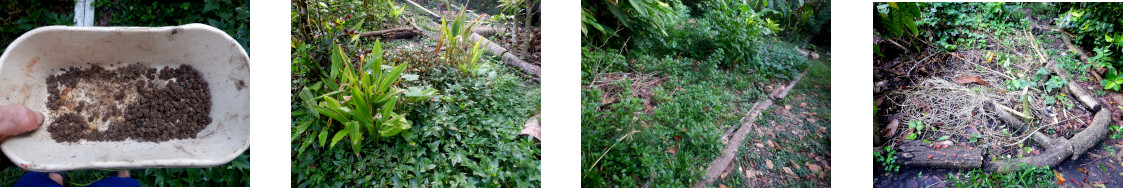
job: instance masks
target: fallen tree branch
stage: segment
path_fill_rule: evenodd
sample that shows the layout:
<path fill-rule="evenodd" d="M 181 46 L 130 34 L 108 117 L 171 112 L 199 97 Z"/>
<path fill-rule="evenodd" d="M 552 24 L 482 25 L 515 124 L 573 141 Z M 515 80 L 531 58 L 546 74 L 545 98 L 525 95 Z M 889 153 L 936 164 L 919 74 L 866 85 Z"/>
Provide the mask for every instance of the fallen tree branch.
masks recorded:
<path fill-rule="evenodd" d="M 987 165 L 986 170 L 1002 173 L 1006 173 L 1011 172 L 1017 169 L 1017 164 L 1023 164 L 1040 167 L 1050 166 L 1054 166 L 1062 162 L 1067 158 L 1074 160 L 1078 159 L 1084 152 L 1093 147 L 1108 134 L 1108 125 L 1111 121 L 1111 111 L 1106 109 L 1096 113 L 1091 125 L 1078 133 L 1069 140 L 1062 138 L 1056 138 L 1050 143 L 1042 143 L 1042 145 L 1051 145 L 1043 153 L 1032 156 L 1013 159 L 993 161 Z M 1041 134 L 1037 132 L 1033 134 Z"/>
<path fill-rule="evenodd" d="M 983 163 L 982 150 L 973 147 L 957 146 L 953 145 L 949 146 L 930 143 L 926 143 L 922 141 L 913 140 L 905 143 L 898 147 L 899 152 L 897 156 L 902 165 L 906 166 L 923 167 L 931 167 L 957 169 L 972 169 L 982 167 Z"/>
<path fill-rule="evenodd" d="M 508 65 L 520 68 L 524 72 L 534 77 L 531 78 L 537 81 L 541 76 L 540 70 L 541 68 L 537 65 L 531 64 L 526 62 L 521 59 L 510 53 L 506 53 L 507 51 L 506 49 L 492 42 L 486 38 L 478 34 L 474 33 L 470 36 L 470 40 L 484 44 L 482 47 L 492 54 L 497 56 L 501 56 L 501 62 L 502 62 Z"/>
<path fill-rule="evenodd" d="M 410 27 L 403 27 L 401 28 L 397 28 L 389 29 L 374 31 L 364 32 L 359 34 L 360 37 L 371 37 L 385 39 L 400 39 L 411 38 L 422 35 L 421 30 L 416 28 Z"/>
<path fill-rule="evenodd" d="M 773 103 L 773 98 L 762 98 L 757 101 L 752 109 L 747 112 L 740 126 L 729 140 L 728 144 L 723 148 L 721 156 L 711 161 L 706 169 L 705 178 L 701 181 L 697 182 L 692 185 L 693 188 L 699 188 L 708 186 L 719 177 L 721 173 L 725 171 L 730 166 L 746 136 L 749 132 L 760 112 L 770 108 Z M 806 69 L 803 74 L 801 74 L 787 86 L 784 90 L 789 90 L 797 84 L 800 79 L 804 76 L 807 71 Z M 784 97 L 788 91 L 780 91 L 781 95 L 771 95 L 773 96 Z"/>
<path fill-rule="evenodd" d="M 1079 84 L 1072 79 L 1068 72 L 1055 66 L 1053 66 L 1048 68 L 1060 76 L 1065 80 L 1069 80 L 1066 85 L 1072 95 L 1076 97 L 1090 112 L 1095 112 L 1100 110 L 1101 106 L 1089 93 L 1079 86 Z"/>
<path fill-rule="evenodd" d="M 807 74 L 807 70 L 806 70 L 800 74 L 786 87 L 779 90 L 773 92 L 770 96 L 773 99 L 780 99 L 784 98 L 787 94 L 800 80 L 803 77 Z"/>

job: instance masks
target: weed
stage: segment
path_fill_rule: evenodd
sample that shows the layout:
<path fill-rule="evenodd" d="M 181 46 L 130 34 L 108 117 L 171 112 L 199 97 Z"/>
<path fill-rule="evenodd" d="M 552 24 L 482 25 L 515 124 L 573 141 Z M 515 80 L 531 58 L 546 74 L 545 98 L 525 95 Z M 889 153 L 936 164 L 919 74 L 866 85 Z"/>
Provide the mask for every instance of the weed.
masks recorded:
<path fill-rule="evenodd" d="M 878 162 L 883 166 L 885 171 L 898 172 L 901 166 L 897 162 L 898 158 L 896 155 L 897 151 L 890 146 L 886 146 L 883 148 L 883 152 L 879 151 L 874 153 L 874 159 Z"/>
<path fill-rule="evenodd" d="M 915 131 L 906 136 L 906 139 L 913 140 L 920 138 L 924 131 L 924 123 L 918 120 L 914 120 L 909 122 L 909 128 L 907 129 L 913 130 Z"/>
<path fill-rule="evenodd" d="M 1111 134 L 1109 138 L 1113 140 L 1118 140 L 1121 138 L 1123 138 L 1123 126 L 1116 124 L 1118 125 L 1112 125 L 1110 128 Z"/>
<path fill-rule="evenodd" d="M 948 173 L 946 180 L 956 187 L 1056 187 L 1056 177 L 1049 167 L 1038 167 L 1022 164 L 1018 164 L 1019 169 L 1012 172 L 1003 174 L 995 173 L 988 173 L 978 169 L 972 170 L 965 173 Z"/>

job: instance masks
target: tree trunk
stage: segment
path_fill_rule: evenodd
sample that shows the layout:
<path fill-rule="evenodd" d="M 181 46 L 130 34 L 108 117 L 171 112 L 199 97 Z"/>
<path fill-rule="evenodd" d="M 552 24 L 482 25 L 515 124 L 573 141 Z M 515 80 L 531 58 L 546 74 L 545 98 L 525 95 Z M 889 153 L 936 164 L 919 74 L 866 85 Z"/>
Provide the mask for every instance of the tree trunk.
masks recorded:
<path fill-rule="evenodd" d="M 529 48 L 531 44 L 531 40 L 534 34 L 531 29 L 532 26 L 531 23 L 534 12 L 532 12 L 532 0 L 523 0 L 524 2 L 526 13 L 524 20 L 524 27 L 523 32 L 526 33 L 525 35 L 523 44 L 521 45 L 519 53 L 524 54 L 529 53 Z"/>
<path fill-rule="evenodd" d="M 536 81 L 541 78 L 540 67 L 536 65 L 528 63 L 517 57 L 511 54 L 506 52 L 506 49 L 496 44 L 484 37 L 478 34 L 473 33 L 470 37 L 471 41 L 476 42 L 480 42 L 484 45 L 480 47 L 486 49 L 490 53 L 494 55 L 501 56 L 501 62 L 502 62 L 508 65 L 520 68 L 525 73 L 532 76 L 532 78 Z"/>
<path fill-rule="evenodd" d="M 897 154 L 898 160 L 903 166 L 926 167 L 932 167 L 956 169 L 972 169 L 982 167 L 983 158 L 981 149 L 972 147 L 956 146 L 945 146 L 913 140 L 905 143 L 898 147 L 899 153 Z"/>

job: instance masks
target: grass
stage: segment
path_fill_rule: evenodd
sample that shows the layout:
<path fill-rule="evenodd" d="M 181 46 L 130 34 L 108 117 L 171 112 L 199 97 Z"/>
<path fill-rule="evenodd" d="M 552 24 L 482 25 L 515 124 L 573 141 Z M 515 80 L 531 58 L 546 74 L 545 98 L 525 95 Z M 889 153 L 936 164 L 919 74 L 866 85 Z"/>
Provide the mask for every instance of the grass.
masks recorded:
<path fill-rule="evenodd" d="M 1024 165 L 1019 165 L 1019 169 L 1013 172 L 1005 174 L 993 173 L 988 173 L 978 169 L 965 172 L 953 173 L 948 173 L 947 181 L 956 187 L 1057 187 L 1057 179 L 1054 173 L 1047 167 L 1037 167 Z"/>
<path fill-rule="evenodd" d="M 701 179 L 708 163 L 718 156 L 723 146 L 719 138 L 725 130 L 736 124 L 751 103 L 763 95 L 758 83 L 769 83 L 766 78 L 747 68 L 719 69 L 717 62 L 685 58 L 659 57 L 643 54 L 624 57 L 610 50 L 593 51 L 587 48 L 583 52 L 583 70 L 582 83 L 587 84 L 582 90 L 582 183 L 587 186 L 600 187 L 610 186 L 631 187 L 642 186 L 646 184 L 685 187 Z M 635 91 L 628 89 L 634 82 L 627 79 L 597 86 L 625 88 L 619 93 L 606 93 L 600 89 L 588 87 L 602 73 L 634 71 L 638 73 L 651 73 L 667 81 L 660 85 L 641 89 L 646 91 Z M 766 50 L 781 52 L 759 58 L 792 63 L 798 67 L 803 63 L 788 44 L 768 42 Z M 604 95 L 621 96 L 618 102 L 604 105 Z M 653 93 L 650 99 L 631 96 L 636 92 L 648 92 Z M 643 101 L 647 99 L 652 106 L 649 111 Z M 618 62 L 634 62 L 642 63 L 619 64 Z"/>

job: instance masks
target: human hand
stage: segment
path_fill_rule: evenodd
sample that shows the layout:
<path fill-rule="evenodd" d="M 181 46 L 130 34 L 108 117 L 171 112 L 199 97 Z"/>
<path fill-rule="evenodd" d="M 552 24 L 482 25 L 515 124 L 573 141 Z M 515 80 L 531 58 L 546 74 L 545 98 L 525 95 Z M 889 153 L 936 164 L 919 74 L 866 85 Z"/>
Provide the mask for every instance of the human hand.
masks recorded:
<path fill-rule="evenodd" d="M 40 127 L 44 120 L 44 115 L 39 112 L 33 111 L 22 105 L 4 105 L 0 107 L 0 141 L 2 141 L 9 137 L 24 134 L 32 131 Z"/>

